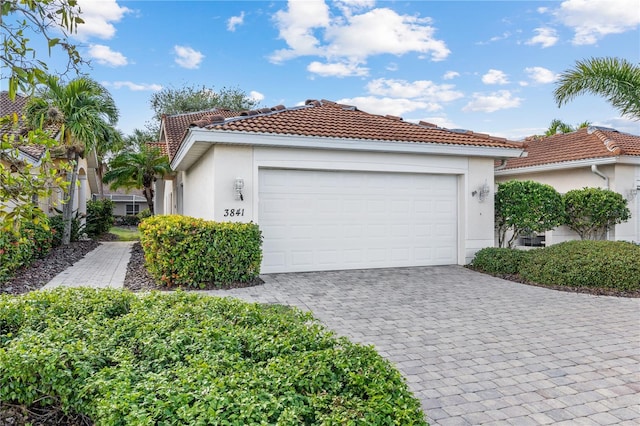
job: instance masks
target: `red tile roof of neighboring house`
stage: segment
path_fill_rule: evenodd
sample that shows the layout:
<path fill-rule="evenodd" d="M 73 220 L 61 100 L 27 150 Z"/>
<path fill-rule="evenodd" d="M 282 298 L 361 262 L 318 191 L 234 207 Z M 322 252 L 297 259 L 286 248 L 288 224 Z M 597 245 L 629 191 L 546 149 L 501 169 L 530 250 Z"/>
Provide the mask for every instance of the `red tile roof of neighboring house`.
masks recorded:
<path fill-rule="evenodd" d="M 288 108 L 281 105 L 271 108 L 265 108 L 240 113 L 226 110 L 211 111 L 204 113 L 165 117 L 165 126 L 170 155 L 170 159 L 174 156 L 189 127 L 196 127 L 214 130 L 321 137 L 410 142 L 509 148 L 521 149 L 521 144 L 502 138 L 493 137 L 486 134 L 445 129 L 426 122 L 414 123 L 403 121 L 401 117 L 375 115 L 359 110 L 355 107 L 324 100 L 310 100 L 303 106 Z"/>
<path fill-rule="evenodd" d="M 0 91 L 0 117 L 4 117 L 9 115 L 16 114 L 18 119 L 16 125 L 7 124 L 0 127 L 0 135 L 11 134 L 17 136 L 25 136 L 28 132 L 28 128 L 23 121 L 23 111 L 28 101 L 28 97 L 17 93 L 15 99 L 11 100 L 7 91 Z M 23 145 L 18 147 L 20 151 L 38 160 L 46 149 L 40 145 Z M 60 127 L 56 125 L 50 125 L 45 127 L 45 131 L 54 137 L 58 132 Z"/>
<path fill-rule="evenodd" d="M 147 145 L 151 147 L 158 148 L 159 148 L 161 153 L 164 155 L 168 155 L 168 150 L 167 143 L 163 142 L 148 142 Z"/>
<path fill-rule="evenodd" d="M 531 138 L 525 140 L 524 146 L 528 156 L 508 159 L 504 169 L 511 169 L 597 158 L 616 157 L 624 155 L 629 156 L 640 156 L 640 137 L 610 129 L 594 127 L 580 129 L 572 133 L 558 134 L 549 137 Z"/>
<path fill-rule="evenodd" d="M 214 110 L 195 112 L 164 116 L 161 131 L 161 140 L 159 143 L 166 145 L 162 149 L 168 154 L 170 159 L 174 157 L 191 124 L 210 116 L 217 115 L 221 115 L 227 118 L 238 116 L 241 112 L 228 110 L 214 109 Z"/>

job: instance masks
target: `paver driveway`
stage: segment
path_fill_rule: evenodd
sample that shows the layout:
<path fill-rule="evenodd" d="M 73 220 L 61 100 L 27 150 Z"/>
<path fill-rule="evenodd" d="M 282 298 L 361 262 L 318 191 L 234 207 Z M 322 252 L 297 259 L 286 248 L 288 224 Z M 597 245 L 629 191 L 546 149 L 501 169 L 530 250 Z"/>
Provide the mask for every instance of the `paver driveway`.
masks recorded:
<path fill-rule="evenodd" d="M 265 285 L 250 288 L 208 292 L 218 296 L 232 296 L 251 301 L 293 305 L 310 311 L 330 328 L 356 342 L 375 345 L 379 353 L 396 364 L 421 402 L 431 424 L 445 425 L 507 424 L 639 425 L 640 419 L 640 299 L 615 298 L 562 292 L 504 281 L 457 266 L 388 269 L 264 275 Z"/>

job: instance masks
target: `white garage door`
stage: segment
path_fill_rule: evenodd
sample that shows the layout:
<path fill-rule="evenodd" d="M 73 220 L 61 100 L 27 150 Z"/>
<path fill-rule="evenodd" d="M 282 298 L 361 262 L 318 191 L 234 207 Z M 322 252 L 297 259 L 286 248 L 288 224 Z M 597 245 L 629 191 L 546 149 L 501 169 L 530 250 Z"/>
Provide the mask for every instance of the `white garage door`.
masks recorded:
<path fill-rule="evenodd" d="M 264 236 L 262 273 L 268 273 L 453 264 L 457 263 L 457 185 L 455 176 L 393 173 L 259 169 L 259 224 Z"/>

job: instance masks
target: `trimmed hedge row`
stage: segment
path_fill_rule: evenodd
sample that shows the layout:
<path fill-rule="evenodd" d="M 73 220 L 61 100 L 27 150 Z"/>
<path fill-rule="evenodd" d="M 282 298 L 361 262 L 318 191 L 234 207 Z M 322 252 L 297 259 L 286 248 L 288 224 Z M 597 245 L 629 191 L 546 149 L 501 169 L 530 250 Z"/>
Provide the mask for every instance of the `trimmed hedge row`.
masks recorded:
<path fill-rule="evenodd" d="M 209 284 L 221 285 L 239 282 L 250 282 L 258 276 L 262 257 L 262 236 L 257 224 L 248 223 L 215 222 L 179 215 L 154 216 L 143 220 L 139 226 L 140 232 L 140 242 L 145 254 L 145 262 L 147 270 L 161 285 L 172 286 L 184 286 L 203 288 Z"/>
<path fill-rule="evenodd" d="M 251 304 L 230 298 L 217 298 L 180 291 L 171 293 L 152 292 L 146 295 L 137 295 L 127 291 L 60 288 L 52 291 L 34 292 L 18 297 L 0 296 L 0 403 L 30 407 L 37 402 L 40 410 L 47 409 L 88 416 L 96 425 L 187 425 L 206 424 L 229 425 L 269 424 L 288 425 L 312 424 L 323 425 L 364 424 L 371 425 L 426 425 L 419 401 L 413 397 L 400 373 L 370 347 L 355 344 L 328 331 L 308 313 L 284 306 Z"/>
<path fill-rule="evenodd" d="M 640 291 L 640 246 L 632 243 L 619 241 L 599 241 L 584 240 L 580 241 L 570 241 L 543 248 L 526 251 L 503 248 L 486 248 L 479 251 L 470 266 L 475 269 L 495 275 L 506 275 L 519 274 L 525 280 L 545 285 L 554 285 L 608 289 L 623 291 Z"/>

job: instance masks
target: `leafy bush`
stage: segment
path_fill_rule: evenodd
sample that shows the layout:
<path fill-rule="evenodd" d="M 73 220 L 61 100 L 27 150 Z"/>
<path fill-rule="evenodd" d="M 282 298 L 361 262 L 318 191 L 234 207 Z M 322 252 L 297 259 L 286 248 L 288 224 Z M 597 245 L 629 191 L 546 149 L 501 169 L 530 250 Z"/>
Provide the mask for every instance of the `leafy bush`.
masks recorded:
<path fill-rule="evenodd" d="M 568 227 L 579 234 L 582 239 L 598 239 L 604 236 L 609 229 L 615 225 L 627 221 L 630 217 L 630 212 L 627 206 L 627 200 L 619 193 L 609 190 L 598 188 L 584 188 L 577 190 L 572 190 L 568 192 L 563 196 L 566 218 L 566 223 Z"/>
<path fill-rule="evenodd" d="M 114 202 L 109 199 L 101 199 L 99 200 L 87 201 L 86 232 L 88 236 L 98 236 L 108 231 L 114 223 L 114 218 L 113 214 Z"/>
<path fill-rule="evenodd" d="M 529 255 L 530 251 L 505 248 L 497 248 L 489 247 L 484 248 L 477 252 L 471 264 L 473 268 L 490 274 L 499 275 L 508 275 L 517 274 L 524 259 Z"/>
<path fill-rule="evenodd" d="M 202 288 L 208 284 L 222 285 L 237 282 L 250 282 L 258 276 L 262 257 L 261 245 L 263 240 L 257 224 L 247 223 L 216 222 L 178 215 L 151 216 L 139 224 L 140 234 L 140 242 L 145 254 L 145 263 L 148 271 L 156 280 L 167 286 L 182 285 Z"/>
<path fill-rule="evenodd" d="M 87 415 L 96 424 L 122 425 L 145 424 L 189 425 L 202 424 L 323 424 L 426 425 L 419 403 L 410 393 L 400 373 L 370 347 L 364 347 L 334 336 L 309 315 L 298 310 L 242 302 L 235 299 L 209 297 L 181 291 L 169 294 L 157 292 L 139 296 L 126 291 L 60 288 L 52 291 L 35 292 L 18 297 L 0 296 L 0 402 L 28 407 L 37 402 L 42 407 Z"/>
<path fill-rule="evenodd" d="M 149 217 L 153 216 L 149 209 L 145 209 L 141 211 L 136 215 L 138 217 L 139 221 L 141 221 Z"/>
<path fill-rule="evenodd" d="M 499 184 L 495 196 L 495 225 L 498 232 L 498 245 L 512 247 L 520 235 L 543 232 L 551 229 L 564 223 L 564 212 L 561 195 L 551 186 L 533 181 L 520 181 L 512 180 Z M 506 242 L 507 231 L 513 232 L 511 238 Z"/>
<path fill-rule="evenodd" d="M 521 265 L 520 270 L 521 276 L 527 280 L 541 284 L 612 289 L 623 291 L 635 291 L 640 290 L 640 246 L 631 243 L 618 241 L 585 241 L 570 241 L 540 249 L 532 251 Z"/>
<path fill-rule="evenodd" d="M 113 222 L 117 225 L 124 226 L 137 226 L 140 222 L 140 218 L 136 215 L 126 215 L 124 216 L 116 216 L 115 218 L 115 222 Z"/>
<path fill-rule="evenodd" d="M 15 271 L 21 267 L 31 264 L 34 260 L 44 257 L 50 252 L 53 241 L 53 234 L 46 219 L 38 217 L 37 222 L 33 221 L 30 222 L 23 218 L 21 222 L 20 228 L 17 232 L 10 230 L 6 230 L 0 233 L 0 283 L 5 281 L 10 278 Z"/>
<path fill-rule="evenodd" d="M 48 219 L 52 234 L 53 239 L 52 244 L 53 247 L 59 247 L 62 243 L 62 237 L 64 229 L 64 222 L 63 218 L 61 214 L 53 216 Z M 78 241 L 81 227 L 79 218 L 77 216 L 72 219 L 71 237 L 70 241 L 73 242 Z"/>

